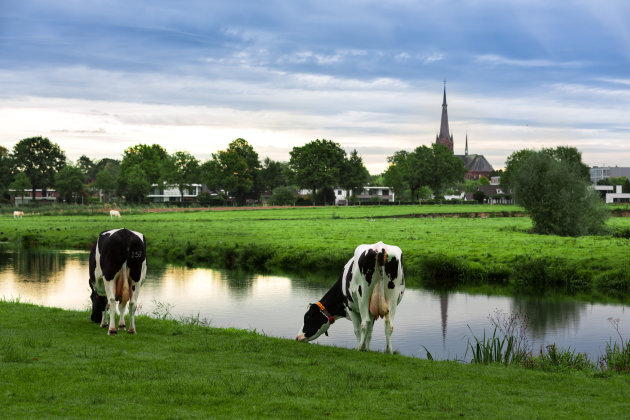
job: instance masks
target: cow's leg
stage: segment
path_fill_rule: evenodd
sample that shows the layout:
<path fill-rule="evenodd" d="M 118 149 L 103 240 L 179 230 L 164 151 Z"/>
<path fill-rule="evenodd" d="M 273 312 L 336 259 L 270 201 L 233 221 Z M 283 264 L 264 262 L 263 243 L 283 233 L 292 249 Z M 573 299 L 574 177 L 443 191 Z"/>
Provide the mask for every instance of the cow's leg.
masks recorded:
<path fill-rule="evenodd" d="M 393 354 L 393 350 L 391 344 L 391 335 L 393 331 L 393 327 L 392 322 L 389 314 L 385 316 L 385 326 L 386 348 L 386 352 L 390 354 Z"/>
<path fill-rule="evenodd" d="M 117 332 L 115 326 L 116 303 L 115 296 L 115 283 L 117 274 L 113 279 L 109 280 L 105 279 L 105 287 L 108 305 L 110 313 L 109 316 L 108 335 L 115 335 Z"/>
<path fill-rule="evenodd" d="M 365 351 L 369 351 L 369 347 L 371 339 L 373 328 L 373 324 L 374 326 L 375 319 L 370 316 L 366 325 L 364 344 L 364 349 Z"/>
<path fill-rule="evenodd" d="M 126 327 L 125 320 L 125 314 L 127 306 L 127 304 L 123 304 L 121 300 L 120 302 L 118 302 L 119 316 L 118 329 L 123 331 Z"/>
<path fill-rule="evenodd" d="M 133 289 L 132 295 L 129 303 L 130 325 L 128 333 L 134 334 L 136 332 L 135 325 L 135 313 L 137 306 L 137 301 L 140 287 L 140 283 L 136 283 L 138 284 L 134 284 Z"/>
<path fill-rule="evenodd" d="M 352 311 L 351 315 L 351 319 L 353 324 L 354 330 L 355 335 L 357 340 L 357 350 L 361 350 L 361 319 L 359 314 Z"/>

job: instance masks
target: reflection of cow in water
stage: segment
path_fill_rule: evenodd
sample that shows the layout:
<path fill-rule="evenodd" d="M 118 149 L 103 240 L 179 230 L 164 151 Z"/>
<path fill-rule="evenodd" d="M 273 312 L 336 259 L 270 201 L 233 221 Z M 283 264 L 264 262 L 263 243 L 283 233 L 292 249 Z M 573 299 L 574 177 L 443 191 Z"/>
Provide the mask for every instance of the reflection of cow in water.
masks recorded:
<path fill-rule="evenodd" d="M 146 241 L 144 236 L 140 233 L 124 229 L 115 229 L 102 232 L 99 236 L 97 242 L 92 249 L 89 261 L 89 282 L 91 290 L 92 310 L 91 319 L 96 323 L 100 322 L 101 327 L 108 327 L 106 316 L 108 307 L 110 311 L 108 335 L 116 334 L 115 321 L 116 301 L 120 302 L 118 307 L 120 315 L 118 329 L 125 329 L 124 317 L 127 304 L 129 302 L 130 325 L 128 332 L 135 333 L 135 322 L 134 318 L 139 290 L 146 275 L 147 266 L 146 261 Z"/>
<path fill-rule="evenodd" d="M 386 352 L 392 353 L 391 341 L 392 325 L 397 306 L 400 302 L 404 293 L 404 277 L 402 265 L 402 251 L 397 247 L 378 242 L 372 245 L 361 245 L 356 248 L 353 258 L 348 261 L 340 278 L 318 303 L 310 304 L 304 318 L 304 325 L 296 338 L 301 341 L 311 341 L 325 333 L 334 321 L 342 317 L 352 320 L 359 350 L 369 350 L 374 321 L 380 317 L 385 319 Z"/>

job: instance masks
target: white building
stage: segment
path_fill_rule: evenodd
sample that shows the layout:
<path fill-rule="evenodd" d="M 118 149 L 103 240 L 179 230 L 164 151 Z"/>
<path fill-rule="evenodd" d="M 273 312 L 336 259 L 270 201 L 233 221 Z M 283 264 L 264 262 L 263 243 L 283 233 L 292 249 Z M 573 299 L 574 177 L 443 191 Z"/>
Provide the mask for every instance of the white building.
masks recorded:
<path fill-rule="evenodd" d="M 164 188 L 160 189 L 157 184 L 152 184 L 152 189 L 148 196 L 149 200 L 153 202 L 181 202 L 182 197 L 178 188 L 177 187 L 171 188 Z M 195 200 L 202 191 L 202 184 L 192 184 L 190 189 L 185 189 L 183 195 L 184 201 L 191 200 Z"/>
<path fill-rule="evenodd" d="M 353 190 L 351 193 L 355 194 L 360 203 L 370 204 L 377 201 L 390 202 L 394 202 L 394 193 L 391 187 L 386 187 L 377 186 L 373 187 L 364 187 L 357 195 Z M 345 189 L 338 187 L 334 188 L 335 196 L 335 205 L 346 205 L 348 200 Z"/>
<path fill-rule="evenodd" d="M 610 185 L 597 185 L 593 187 L 602 193 L 605 193 L 605 203 L 626 203 L 630 202 L 630 193 L 622 193 L 622 185 L 616 185 L 616 188 Z"/>

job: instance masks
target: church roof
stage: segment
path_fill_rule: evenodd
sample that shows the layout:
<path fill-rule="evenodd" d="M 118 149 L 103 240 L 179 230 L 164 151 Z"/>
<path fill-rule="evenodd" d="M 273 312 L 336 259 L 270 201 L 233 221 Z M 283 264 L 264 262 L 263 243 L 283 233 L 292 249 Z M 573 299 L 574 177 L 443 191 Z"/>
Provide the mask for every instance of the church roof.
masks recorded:
<path fill-rule="evenodd" d="M 462 160 L 468 172 L 476 171 L 481 172 L 489 172 L 493 171 L 493 168 L 483 155 L 473 154 L 469 154 L 465 155 L 455 155 Z"/>
<path fill-rule="evenodd" d="M 450 133 L 448 121 L 447 105 L 445 87 L 444 88 L 444 94 L 443 99 L 441 120 L 440 131 L 437 137 L 436 143 L 445 145 L 451 149 L 452 152 L 453 148 L 453 139 Z"/>

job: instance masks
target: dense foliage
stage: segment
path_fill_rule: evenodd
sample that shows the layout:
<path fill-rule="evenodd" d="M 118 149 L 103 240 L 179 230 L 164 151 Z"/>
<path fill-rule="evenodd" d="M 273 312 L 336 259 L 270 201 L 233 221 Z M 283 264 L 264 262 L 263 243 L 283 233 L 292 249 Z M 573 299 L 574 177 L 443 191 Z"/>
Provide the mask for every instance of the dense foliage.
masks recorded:
<path fill-rule="evenodd" d="M 512 189 L 516 202 L 526 208 L 534 222 L 534 231 L 538 233 L 576 236 L 602 233 L 609 214 L 597 191 L 592 188 L 588 179 L 588 167 L 582 163 L 580 153 L 574 148 L 560 147 L 552 150 L 546 148 L 541 151 L 524 150 L 510 156 L 506 170 L 507 182 Z"/>

